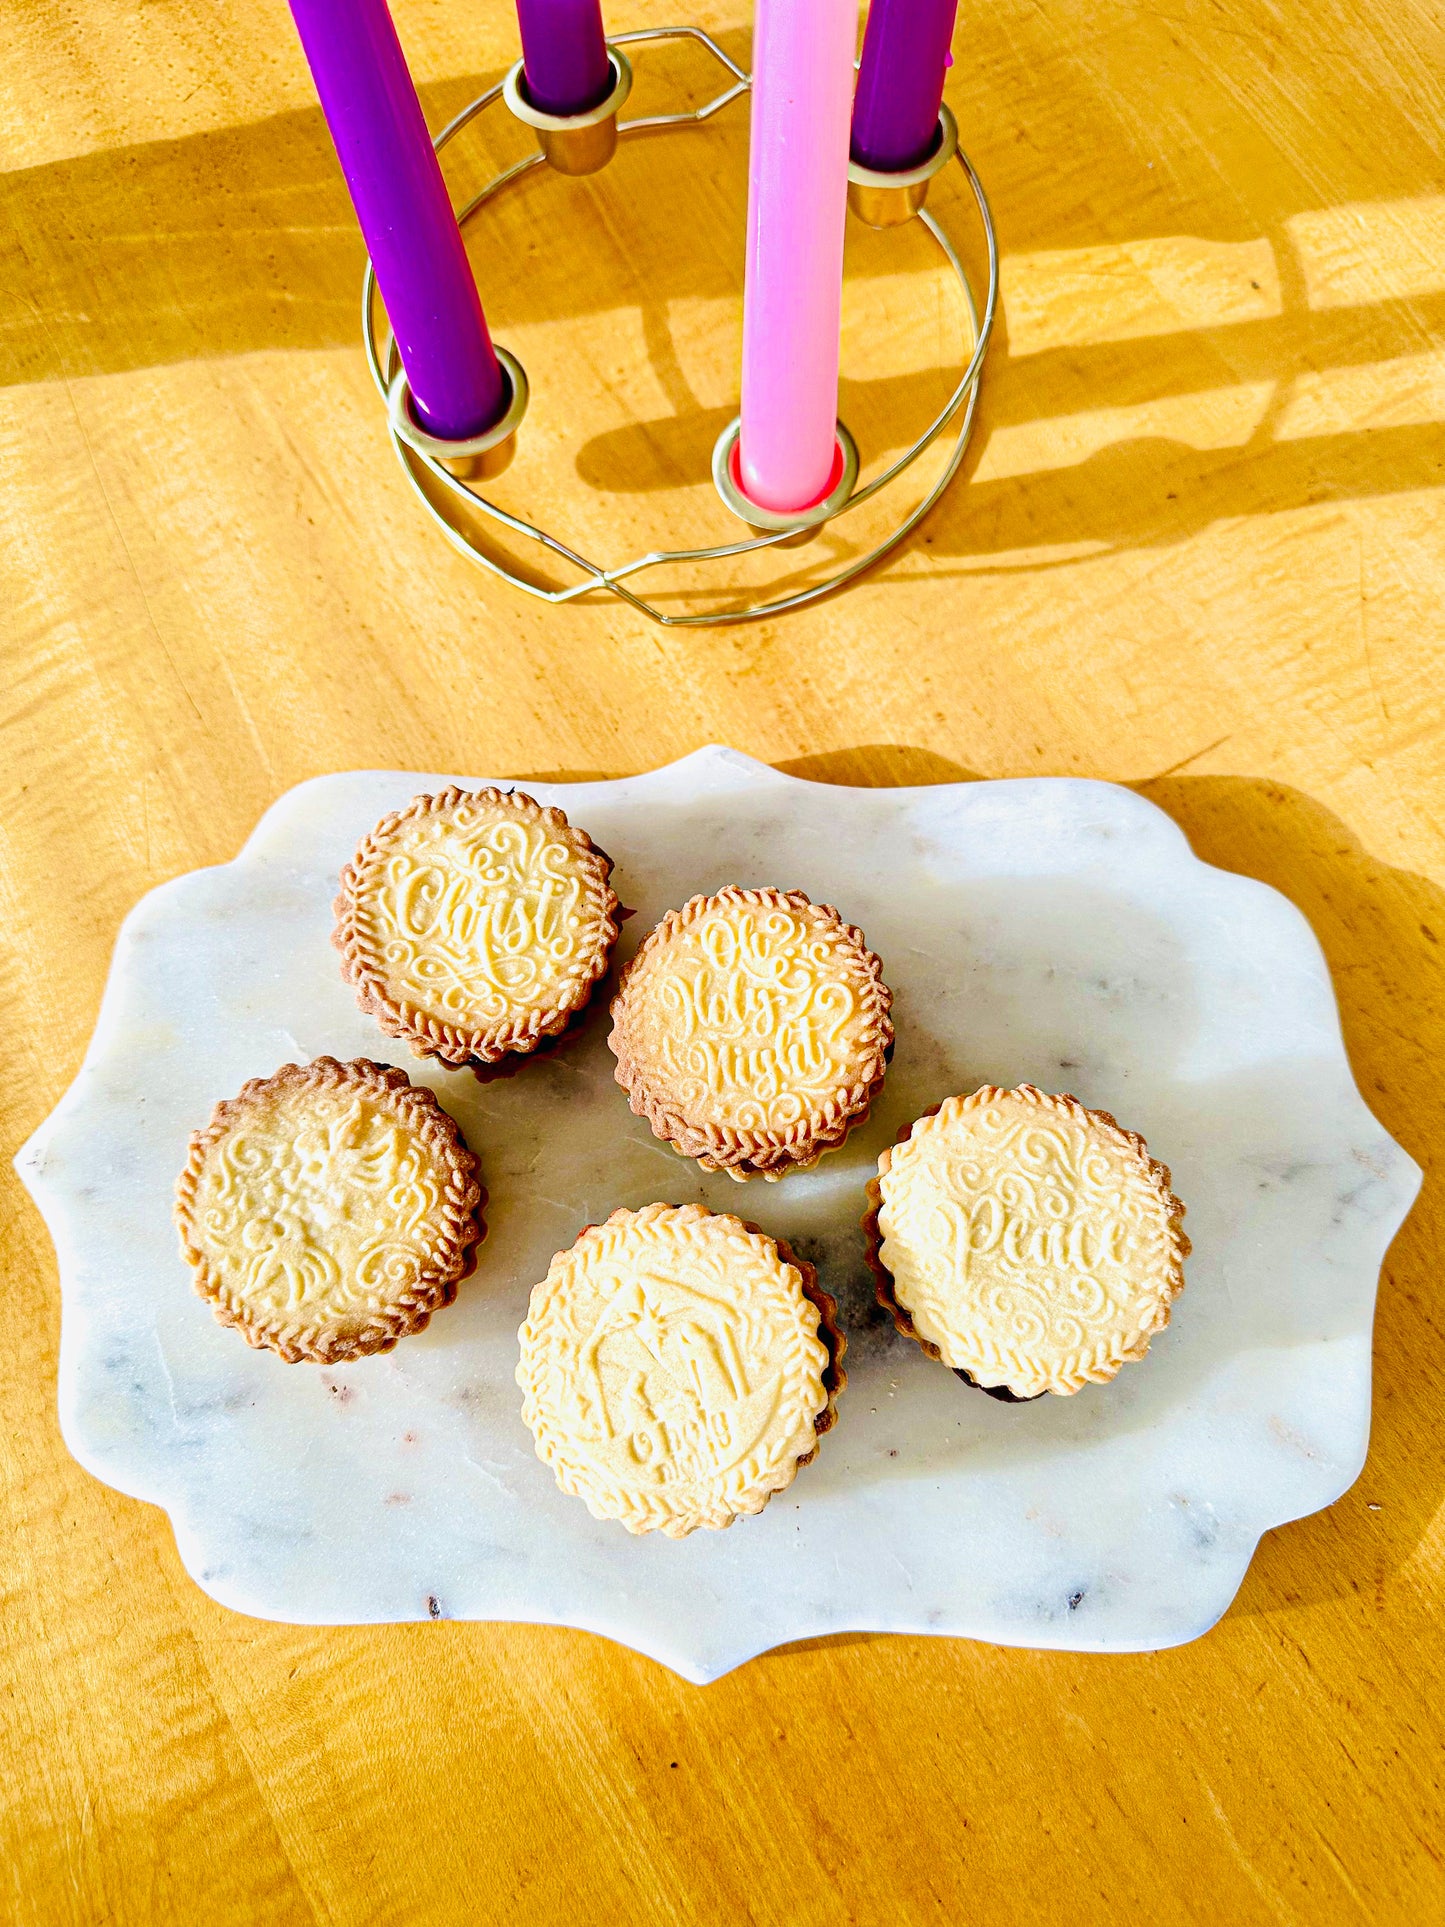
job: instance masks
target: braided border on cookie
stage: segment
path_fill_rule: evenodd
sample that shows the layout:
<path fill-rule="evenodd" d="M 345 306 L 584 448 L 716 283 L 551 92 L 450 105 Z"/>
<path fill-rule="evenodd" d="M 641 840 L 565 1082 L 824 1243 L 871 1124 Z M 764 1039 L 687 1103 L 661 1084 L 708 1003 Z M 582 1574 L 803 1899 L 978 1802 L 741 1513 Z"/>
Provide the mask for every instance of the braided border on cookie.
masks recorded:
<path fill-rule="evenodd" d="M 465 1144 L 458 1126 L 427 1088 L 412 1085 L 404 1070 L 360 1058 L 345 1064 L 324 1055 L 304 1067 L 288 1063 L 270 1077 L 248 1080 L 237 1097 L 218 1102 L 207 1127 L 192 1134 L 187 1162 L 178 1180 L 174 1213 L 184 1258 L 194 1269 L 194 1290 L 211 1304 L 219 1323 L 239 1330 L 251 1346 L 273 1350 L 288 1363 L 309 1362 L 331 1364 L 390 1350 L 402 1337 L 424 1329 L 433 1313 L 454 1301 L 458 1283 L 472 1271 L 486 1229 L 482 1214 L 487 1195 L 478 1178 L 478 1161 Z M 422 1139 L 448 1171 L 439 1230 L 427 1269 L 410 1289 L 353 1333 L 340 1334 L 317 1323 L 258 1318 L 218 1277 L 192 1237 L 197 1188 L 209 1151 L 259 1103 L 282 1091 L 328 1091 L 342 1088 L 359 1090 L 385 1106 L 405 1129 Z"/>
<path fill-rule="evenodd" d="M 417 796 L 407 807 L 383 817 L 366 836 L 340 875 L 340 890 L 332 908 L 337 919 L 331 942 L 342 954 L 342 977 L 356 988 L 359 1008 L 376 1019 L 385 1034 L 403 1040 L 420 1058 L 436 1058 L 452 1066 L 495 1064 L 509 1053 L 527 1054 L 549 1037 L 560 1034 L 585 1007 L 607 970 L 619 930 L 619 901 L 609 882 L 613 861 L 558 809 L 542 806 L 523 791 L 490 788 L 472 793 L 454 785 L 437 794 Z M 496 806 L 543 825 L 553 834 L 561 833 L 580 859 L 594 931 L 590 957 L 583 958 L 557 1005 L 545 1010 L 527 1010 L 503 1023 L 469 1029 L 433 1017 L 392 992 L 383 967 L 359 921 L 368 869 L 387 855 L 387 840 L 401 824 L 422 816 L 447 814 L 463 804 Z"/>
<path fill-rule="evenodd" d="M 608 1042 L 617 1061 L 615 1075 L 635 1115 L 645 1118 L 656 1136 L 709 1171 L 720 1170 L 739 1180 L 758 1175 L 771 1179 L 814 1164 L 824 1153 L 840 1146 L 851 1130 L 865 1121 L 885 1075 L 895 1033 L 890 1016 L 892 993 L 882 979 L 882 965 L 859 928 L 847 924 L 832 905 L 814 903 L 802 890 L 726 888 L 693 897 L 679 909 L 667 912 L 623 970 L 611 1007 L 613 1026 Z M 855 1082 L 832 1092 L 818 1111 L 781 1131 L 761 1131 L 687 1119 L 671 1104 L 667 1092 L 650 1089 L 642 1069 L 631 1060 L 619 1036 L 628 1010 L 629 985 L 642 960 L 710 911 L 729 904 L 814 912 L 820 923 L 832 925 L 863 965 L 864 995 L 868 1003 L 858 1041 L 861 1071 Z"/>
<path fill-rule="evenodd" d="M 1172 1304 L 1185 1286 L 1183 1263 L 1193 1248 L 1182 1226 L 1186 1208 L 1173 1191 L 1169 1167 L 1149 1155 L 1145 1138 L 1120 1126 L 1112 1114 L 1088 1108 L 1072 1094 L 1049 1094 L 1027 1083 L 1009 1090 L 987 1084 L 967 1098 L 947 1098 L 901 1129 L 895 1144 L 880 1153 L 877 1176 L 866 1185 L 868 1208 L 861 1221 L 878 1304 L 890 1314 L 900 1335 L 914 1340 L 928 1357 L 943 1363 L 942 1349 L 919 1334 L 909 1310 L 897 1299 L 896 1281 L 882 1259 L 883 1236 L 879 1220 L 883 1202 L 882 1179 L 890 1172 L 894 1151 L 951 1104 L 958 1106 L 955 1116 L 1010 1095 L 1048 1108 L 1101 1131 L 1144 1166 L 1149 1181 L 1164 1207 L 1168 1242 L 1168 1272 L 1158 1288 L 1152 1316 L 1123 1337 L 1107 1361 L 1079 1358 L 1067 1359 L 1044 1390 L 1066 1397 L 1089 1383 L 1107 1383 L 1126 1363 L 1142 1360 L 1154 1335 L 1169 1326 Z M 999 1347 L 999 1360 L 1018 1377 L 1037 1370 L 1023 1352 Z M 991 1390 L 974 1367 L 949 1367 L 983 1392 Z M 1004 1385 L 1018 1403 L 1040 1394 L 1019 1391 L 1007 1376 L 992 1383 Z"/>
<path fill-rule="evenodd" d="M 818 1286 L 815 1266 L 797 1257 L 785 1242 L 731 1214 L 710 1212 L 700 1205 L 675 1206 L 658 1202 L 636 1210 L 618 1209 L 604 1223 L 585 1226 L 569 1249 L 556 1255 L 545 1279 L 534 1289 L 518 1339 L 523 1349 L 514 1375 L 523 1393 L 522 1418 L 532 1432 L 537 1456 L 552 1469 L 560 1490 L 582 1499 L 595 1519 L 615 1519 L 634 1535 L 660 1529 L 666 1537 L 681 1538 L 700 1528 L 725 1529 L 737 1518 L 760 1513 L 774 1494 L 790 1485 L 799 1469 L 817 1457 L 818 1439 L 835 1424 L 837 1401 L 848 1380 L 842 1363 L 847 1339 L 838 1326 L 835 1300 Z M 679 1521 L 654 1497 L 635 1491 L 610 1491 L 614 1504 L 601 1504 L 588 1467 L 571 1462 L 567 1435 L 540 1427 L 539 1384 L 547 1362 L 539 1345 L 532 1353 L 530 1372 L 527 1341 L 541 1337 L 533 1316 L 550 1308 L 547 1294 L 556 1266 L 587 1243 L 601 1247 L 590 1255 L 604 1261 L 635 1223 L 653 1223 L 665 1216 L 690 1235 L 703 1225 L 721 1225 L 728 1235 L 739 1233 L 768 1247 L 786 1271 L 794 1272 L 802 1295 L 817 1313 L 816 1336 L 828 1356 L 820 1374 L 824 1400 L 822 1407 L 800 1419 L 794 1435 L 778 1444 L 750 1484 L 741 1493 L 721 1493 L 705 1516 Z M 785 1377 L 783 1397 L 801 1401 L 801 1387 L 809 1371 L 807 1331 L 799 1327 L 795 1353 Z M 791 1450 L 809 1425 L 813 1435 L 806 1451 Z"/>

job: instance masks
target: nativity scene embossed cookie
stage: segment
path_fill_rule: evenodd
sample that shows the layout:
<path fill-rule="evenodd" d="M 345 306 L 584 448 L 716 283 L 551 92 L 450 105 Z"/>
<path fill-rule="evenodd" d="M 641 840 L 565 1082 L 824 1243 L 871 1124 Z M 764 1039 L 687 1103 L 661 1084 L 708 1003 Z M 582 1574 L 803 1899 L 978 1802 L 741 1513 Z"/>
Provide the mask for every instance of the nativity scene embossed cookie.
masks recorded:
<path fill-rule="evenodd" d="M 969 1097 L 953 1097 L 914 1123 L 881 1158 L 865 1221 L 881 1301 L 901 1331 L 973 1384 L 1016 1401 L 1111 1380 L 1126 1362 L 1144 1358 L 1153 1335 L 1167 1326 L 1190 1247 L 1168 1169 L 1150 1157 L 1143 1139 L 1068 1095 L 1049 1095 L 1027 1084 L 1011 1091 L 987 1085 Z"/>
<path fill-rule="evenodd" d="M 596 1518 L 618 1520 L 633 1534 L 659 1530 L 674 1539 L 757 1512 L 815 1456 L 818 1436 L 833 1424 L 836 1397 L 845 1382 L 833 1300 L 818 1289 L 813 1271 L 782 1244 L 733 1216 L 657 1203 L 586 1228 L 532 1292 L 516 1376 L 524 1394 L 523 1416 L 562 1490 L 583 1499 Z"/>
<path fill-rule="evenodd" d="M 285 1360 L 333 1363 L 388 1350 L 402 1337 L 425 1327 L 434 1311 L 452 1302 L 483 1233 L 477 1164 L 454 1123 L 428 1090 L 412 1086 L 404 1071 L 364 1060 L 345 1063 L 323 1056 L 304 1067 L 290 1064 L 217 1105 L 208 1127 L 195 1133 L 177 1188 L 176 1217 L 184 1257 L 194 1268 L 194 1284 L 223 1324 L 237 1328 L 252 1346 L 272 1349 Z"/>
<path fill-rule="evenodd" d="M 511 1054 L 526 1054 L 566 1029 L 585 1007 L 607 967 L 618 932 L 618 901 L 609 883 L 612 863 L 559 809 L 543 807 L 522 792 L 491 789 L 470 793 L 455 788 L 422 797 L 377 823 L 342 874 L 333 942 L 342 953 L 344 975 L 388 1035 L 406 1040 L 415 1054 L 454 1065 L 492 1065 Z"/>
<path fill-rule="evenodd" d="M 803 892 L 732 887 L 694 898 L 662 919 L 624 971 L 612 1008 L 616 1075 L 635 1113 L 648 1119 L 656 1135 L 707 1169 L 776 1178 L 812 1164 L 865 1118 L 884 1076 L 893 1041 L 889 994 L 879 960 L 834 908 L 812 903 Z"/>

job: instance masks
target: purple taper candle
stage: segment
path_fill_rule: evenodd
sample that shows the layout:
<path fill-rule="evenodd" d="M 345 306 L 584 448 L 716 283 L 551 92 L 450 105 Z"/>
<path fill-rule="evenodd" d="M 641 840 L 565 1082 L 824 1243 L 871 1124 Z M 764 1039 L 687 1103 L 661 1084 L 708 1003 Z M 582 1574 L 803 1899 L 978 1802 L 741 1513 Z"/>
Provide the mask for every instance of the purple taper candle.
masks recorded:
<path fill-rule="evenodd" d="M 851 150 L 853 160 L 879 172 L 901 172 L 921 165 L 935 145 L 944 80 L 958 0 L 871 0 L 855 93 Z"/>
<path fill-rule="evenodd" d="M 482 433 L 499 419 L 507 403 L 507 386 L 489 336 L 477 289 L 417 96 L 385 0 L 289 0 L 391 324 L 420 426 L 443 440 L 460 440 Z"/>
<path fill-rule="evenodd" d="M 543 113 L 566 117 L 589 111 L 608 95 L 613 83 L 599 0 L 516 0 L 523 49 L 525 88 L 530 103 Z"/>

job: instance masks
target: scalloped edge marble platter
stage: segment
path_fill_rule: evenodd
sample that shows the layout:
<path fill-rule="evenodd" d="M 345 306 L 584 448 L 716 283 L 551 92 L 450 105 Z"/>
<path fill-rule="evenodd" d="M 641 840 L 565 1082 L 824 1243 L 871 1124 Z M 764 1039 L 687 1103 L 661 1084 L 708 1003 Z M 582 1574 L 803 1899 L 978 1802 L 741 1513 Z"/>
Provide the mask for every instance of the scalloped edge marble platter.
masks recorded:
<path fill-rule="evenodd" d="M 729 882 L 800 887 L 864 927 L 897 996 L 898 1051 L 872 1121 L 811 1173 L 744 1187 L 701 1172 L 654 1141 L 613 1082 L 605 1008 L 558 1054 L 491 1083 L 415 1061 L 357 1012 L 329 942 L 336 873 L 374 819 L 451 777 L 365 771 L 318 778 L 280 798 L 233 863 L 178 878 L 147 895 L 123 926 L 94 1039 L 76 1083 L 16 1159 L 55 1239 L 63 1287 L 60 1415 L 69 1449 L 98 1479 L 168 1510 L 187 1570 L 218 1601 L 248 1614 L 313 1625 L 450 1617 L 564 1624 L 611 1636 L 702 1682 L 781 1642 L 857 1629 L 944 1633 L 1025 1646 L 1125 1652 L 1182 1643 L 1207 1630 L 1230 1604 L 1262 1532 L 1333 1502 L 1360 1473 L 1368 1438 L 1373 1305 L 1380 1263 L 1420 1184 L 1417 1168 L 1373 1119 L 1352 1082 L 1324 957 L 1302 915 L 1266 886 L 1200 863 L 1170 819 L 1126 789 L 1066 778 L 862 791 L 801 781 L 714 747 L 636 779 L 524 787 L 563 808 L 616 858 L 626 956 L 666 908 Z M 527 1296 L 553 1253 L 616 1206 L 696 1200 L 751 1217 L 813 1258 L 849 1332 L 849 1385 L 819 1457 L 761 1516 L 677 1543 L 594 1521 L 535 1458 L 512 1374 Z M 858 1225 L 876 1155 L 905 1122 L 949 1093 L 1025 1079 L 1113 1112 L 1172 1167 L 1195 1247 L 1172 1327 L 1111 1385 L 1012 1408 L 971 1391 L 896 1334 L 874 1304 Z M 456 1304 L 390 1355 L 325 1370 L 250 1351 L 192 1292 L 169 1215 L 189 1132 L 247 1079 L 324 1052 L 403 1063 L 461 1122 L 491 1192 L 488 1241 Z"/>

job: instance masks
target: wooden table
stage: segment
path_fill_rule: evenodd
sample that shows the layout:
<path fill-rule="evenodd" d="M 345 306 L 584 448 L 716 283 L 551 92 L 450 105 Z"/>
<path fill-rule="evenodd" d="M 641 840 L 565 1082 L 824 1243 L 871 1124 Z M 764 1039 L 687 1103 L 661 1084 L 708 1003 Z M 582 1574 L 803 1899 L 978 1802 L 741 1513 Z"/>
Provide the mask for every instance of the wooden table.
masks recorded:
<path fill-rule="evenodd" d="M 1421 1922 L 1445 1917 L 1440 1773 L 1445 1462 L 1439 1090 L 1445 1056 L 1445 783 L 1441 725 L 1445 472 L 1445 20 L 1414 0 L 969 7 L 949 95 L 997 210 L 1006 308 L 968 471 L 908 550 L 844 597 L 765 627 L 664 631 L 619 608 L 544 609 L 488 582 L 426 527 L 389 452 L 356 342 L 361 251 L 284 5 L 18 0 L 0 17 L 0 640 L 0 967 L 9 1032 L 0 1108 L 6 1159 L 61 1095 L 82 1057 L 120 918 L 156 882 L 232 855 L 269 801 L 312 773 L 368 765 L 552 775 L 643 770 L 715 738 L 822 780 L 877 784 L 1059 772 L 1130 782 L 1178 818 L 1204 857 L 1266 879 L 1303 907 L 1331 957 L 1357 1078 L 1381 1120 L 1432 1174 L 1387 1263 L 1379 1308 L 1376 1435 L 1365 1477 L 1331 1511 L 1268 1537 L 1224 1624 L 1191 1648 L 1133 1659 L 1043 1655 L 916 1638 L 846 1637 L 773 1653 L 703 1690 L 595 1637 L 484 1624 L 306 1631 L 231 1616 L 184 1577 L 164 1516 L 97 1485 L 66 1457 L 54 1414 L 59 1302 L 50 1242 L 6 1169 L 0 1473 L 0 1908 L 17 1923 L 768 1923 L 1020 1921 Z M 744 114 L 654 172 L 656 204 L 629 212 L 635 168 L 519 205 L 476 259 L 498 333 L 547 376 L 537 499 L 597 535 L 680 503 L 733 397 Z M 843 409 L 875 422 L 930 393 L 943 349 L 911 257 L 893 270 L 855 234 L 855 285 L 903 330 L 897 367 L 850 347 Z M 515 57 L 506 1 L 400 0 L 397 19 L 434 121 Z M 695 15 L 744 54 L 746 7 L 726 0 Z M 664 0 L 617 0 L 614 28 L 665 21 Z M 572 410 L 584 447 L 546 436 Z"/>

